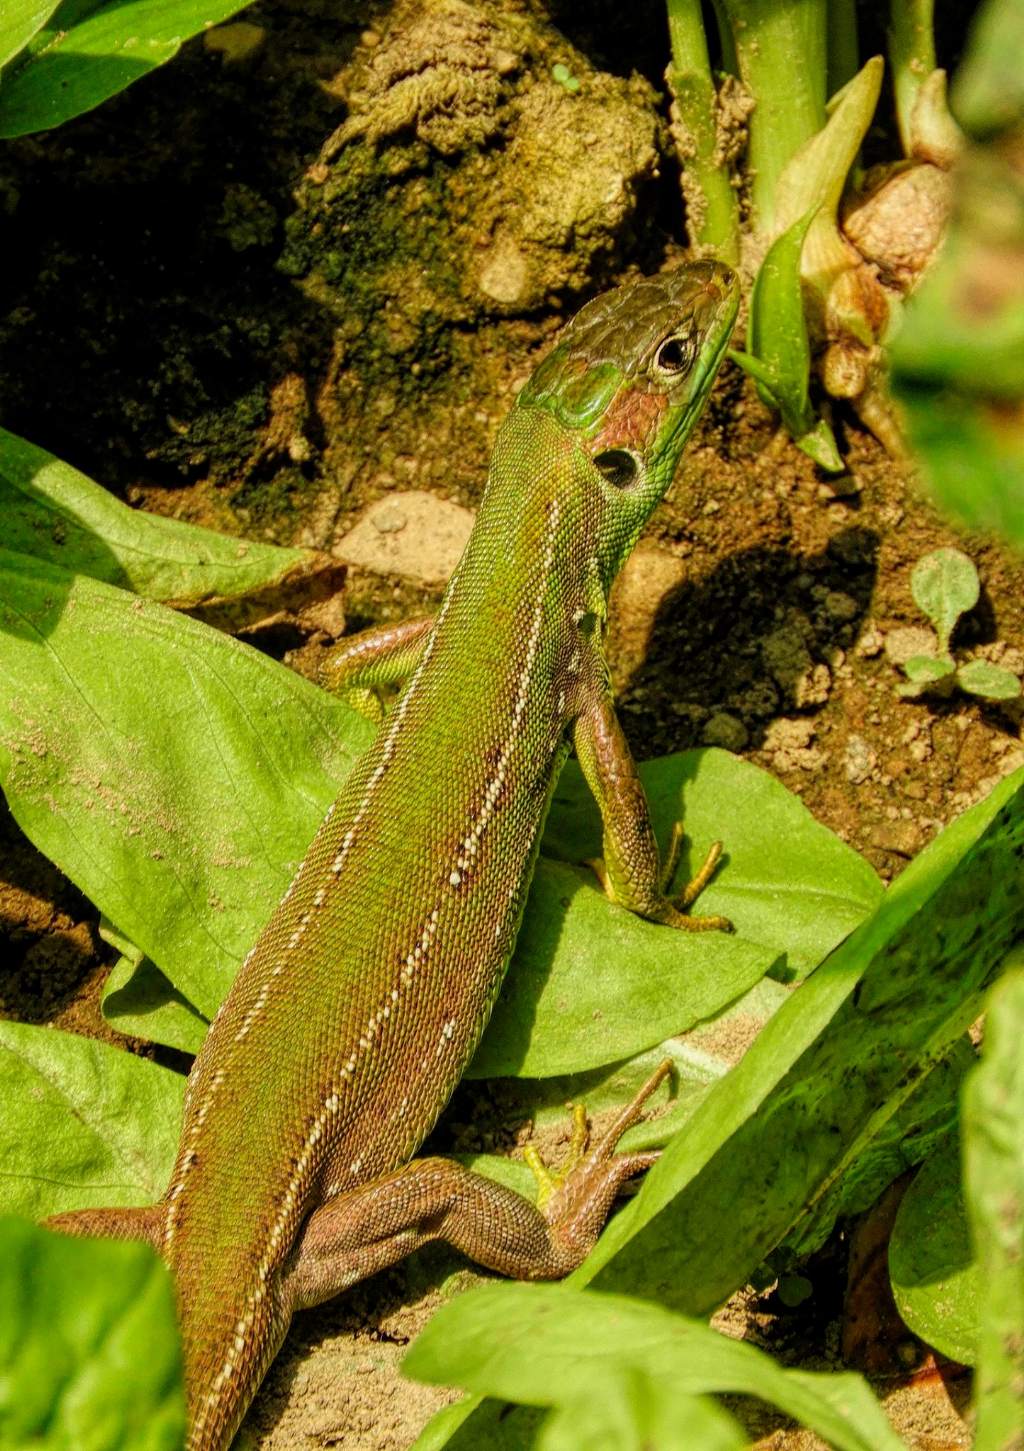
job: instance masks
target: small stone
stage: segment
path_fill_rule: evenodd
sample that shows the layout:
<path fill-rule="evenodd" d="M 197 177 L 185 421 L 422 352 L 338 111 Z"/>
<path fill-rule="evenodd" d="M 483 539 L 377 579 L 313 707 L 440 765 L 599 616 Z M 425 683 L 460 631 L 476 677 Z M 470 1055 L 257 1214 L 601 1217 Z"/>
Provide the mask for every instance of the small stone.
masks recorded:
<path fill-rule="evenodd" d="M 885 649 L 885 637 L 876 625 L 869 625 L 857 641 L 856 652 L 866 660 L 872 660 Z"/>
<path fill-rule="evenodd" d="M 925 627 L 899 627 L 890 631 L 884 636 L 884 648 L 886 656 L 890 663 L 898 667 L 903 665 L 912 657 L 918 655 L 935 655 L 937 650 L 935 633 Z"/>
<path fill-rule="evenodd" d="M 478 279 L 479 290 L 487 297 L 501 304 L 512 305 L 520 301 L 527 289 L 529 280 L 529 270 L 527 260 L 522 251 L 510 234 L 502 231 L 484 256 Z"/>
<path fill-rule="evenodd" d="M 393 575 L 423 584 L 437 584 L 447 580 L 458 562 L 473 526 L 474 516 L 470 510 L 422 491 L 405 491 L 385 497 L 369 507 L 351 530 L 338 541 L 332 552 L 345 563 L 383 575 Z"/>
<path fill-rule="evenodd" d="M 640 545 L 628 559 L 615 584 L 610 603 L 608 652 L 612 665 L 613 684 L 620 689 L 637 670 L 645 658 L 654 626 L 663 603 L 683 582 L 686 576 L 686 567 L 673 553 L 655 546 Z"/>
<path fill-rule="evenodd" d="M 874 847 L 908 858 L 915 856 L 923 844 L 921 831 L 917 822 L 913 820 L 896 820 L 877 824 L 869 833 L 869 841 Z"/>
<path fill-rule="evenodd" d="M 790 750 L 806 748 L 815 737 L 815 726 L 809 719 L 781 717 L 770 723 L 765 732 L 765 747 L 769 750 Z"/>
<path fill-rule="evenodd" d="M 747 729 L 738 718 L 724 711 L 713 713 L 705 725 L 702 734 L 703 743 L 710 746 L 716 746 L 734 752 L 741 751 L 747 744 L 749 739 Z"/>
<path fill-rule="evenodd" d="M 877 762 L 877 755 L 860 735 L 851 734 L 847 740 L 844 756 L 844 768 L 847 779 L 856 785 L 862 784 L 869 777 Z"/>
<path fill-rule="evenodd" d="M 775 681 L 790 694 L 793 703 L 801 708 L 823 704 L 828 700 L 831 684 L 831 675 L 825 663 L 814 663 L 806 647 L 802 633 L 797 624 L 791 622 L 767 636 L 761 647 L 767 668 Z"/>
<path fill-rule="evenodd" d="M 373 525 L 381 534 L 396 533 L 405 528 L 408 521 L 406 515 L 398 504 L 393 501 L 386 500 L 372 512 L 370 516 Z"/>
<path fill-rule="evenodd" d="M 838 591 L 827 591 L 824 600 L 824 607 L 827 614 L 832 618 L 839 621 L 853 620 L 859 612 L 860 607 L 855 599 L 849 595 Z"/>
<path fill-rule="evenodd" d="M 826 753 L 810 745 L 816 732 L 813 722 L 800 718 L 780 718 L 771 722 L 766 730 L 764 748 L 770 756 L 776 769 L 814 771 L 821 769 L 827 760 Z"/>

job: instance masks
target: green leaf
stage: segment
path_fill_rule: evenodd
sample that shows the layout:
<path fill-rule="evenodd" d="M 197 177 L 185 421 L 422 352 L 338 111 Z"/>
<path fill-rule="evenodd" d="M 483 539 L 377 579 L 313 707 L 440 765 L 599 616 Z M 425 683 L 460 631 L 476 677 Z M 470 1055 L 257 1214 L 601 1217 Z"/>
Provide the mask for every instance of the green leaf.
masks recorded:
<path fill-rule="evenodd" d="M 1013 147 L 997 138 L 989 144 L 969 147 L 953 172 L 953 209 L 942 253 L 908 303 L 903 322 L 890 350 L 892 386 L 905 420 L 907 436 L 937 503 L 975 530 L 998 530 L 1018 549 L 1024 548 L 1024 272 L 1019 265 L 1024 239 L 1024 193 Z M 1017 52 L 1010 48 L 994 64 L 995 47 L 969 57 L 964 67 L 985 95 L 970 126 L 986 112 L 993 119 L 1005 104 L 1013 112 L 1020 84 L 999 91 L 1003 67 L 1017 67 Z M 993 5 L 978 34 L 992 37 L 1004 23 L 996 16 L 1003 7 Z M 1021 22 L 1008 19 L 1010 32 Z"/>
<path fill-rule="evenodd" d="M 264 656 L 186 617 L 95 580 L 70 575 L 22 555 L 0 555 L 0 776 L 15 818 L 25 832 L 168 977 L 176 988 L 207 1017 L 212 1017 L 240 962 L 287 886 L 343 776 L 373 734 L 368 723 L 333 698 Z"/>
<path fill-rule="evenodd" d="M 730 357 L 754 378 L 762 401 L 780 411 L 784 423 L 799 446 L 827 471 L 841 472 L 844 466 L 828 423 L 815 418 L 808 399 L 810 352 L 800 277 L 801 256 L 804 240 L 818 210 L 815 206 L 772 242 L 757 274 L 751 296 L 746 352 L 731 350 Z"/>
<path fill-rule="evenodd" d="M 656 1380 L 637 1366 L 618 1372 L 612 1372 L 589 1388 L 585 1399 L 555 1408 L 545 1421 L 536 1442 L 536 1451 L 644 1451 L 646 1447 L 666 1451 L 743 1451 L 750 1443 L 735 1419 L 709 1399 L 681 1394 L 669 1382 Z"/>
<path fill-rule="evenodd" d="M 737 1288 L 873 1141 L 912 1091 L 920 1074 L 946 1053 L 977 1015 L 982 993 L 1000 968 L 1009 946 L 1024 934 L 1024 769 L 999 784 L 990 796 L 948 826 L 892 885 L 880 906 L 781 1007 L 730 1074 L 715 1085 L 645 1178 L 638 1196 L 614 1219 L 574 1279 L 584 1283 L 599 1275 L 602 1289 L 624 1285 L 695 1314 L 707 1313 Z"/>
<path fill-rule="evenodd" d="M 956 1361 L 971 1365 L 976 1357 L 978 1274 L 972 1255 L 962 1189 L 959 1135 L 949 1134 L 939 1149 L 925 1162 L 903 1199 L 894 1224 L 889 1247 L 889 1268 L 895 1302 L 904 1322 L 928 1344 Z"/>
<path fill-rule="evenodd" d="M 512 1074 L 538 1077 L 582 1071 L 637 1053 L 715 1013 L 760 980 L 780 956 L 774 949 L 724 933 L 698 934 L 667 930 L 608 902 L 591 874 L 555 861 L 538 863 L 515 951 L 509 987 L 499 998 L 468 1076 L 481 1078 Z"/>
<path fill-rule="evenodd" d="M 969 1081 L 964 1095 L 963 1122 L 966 1198 L 979 1269 L 979 1334 L 974 1386 L 976 1417 L 974 1451 L 1007 1451 L 1019 1442 L 1024 1416 L 1024 1304 L 1024 1133 L 1024 1060 L 1020 1051 L 1024 1030 L 1024 970 L 1019 952 L 1014 965 L 990 995 L 982 1062 Z"/>
<path fill-rule="evenodd" d="M 308 599 L 319 575 L 329 587 L 338 570 L 334 560 L 310 550 L 280 547 L 236 539 L 181 521 L 129 508 L 72 466 L 0 428 L 0 513 L 4 521 L 4 548 L 181 608 L 210 607 L 247 597 L 279 602 L 283 592 L 304 590 Z"/>
<path fill-rule="evenodd" d="M 977 137 L 985 136 L 1010 126 L 1024 114 L 1024 81 L 1019 60 L 1024 51 L 1024 11 L 1019 3 L 1004 3 L 1000 0 L 990 0 L 978 10 L 972 26 L 968 53 L 957 72 L 954 91 L 954 109 L 960 122 Z"/>
<path fill-rule="evenodd" d="M 910 682 L 926 684 L 947 678 L 956 672 L 955 662 L 948 655 L 941 658 L 928 655 L 918 655 L 910 658 L 905 662 L 904 669 Z"/>
<path fill-rule="evenodd" d="M 800 261 L 804 240 L 818 210 L 815 206 L 778 236 L 769 248 L 757 273 L 751 295 L 747 334 L 747 349 L 763 366 L 771 378 L 771 398 L 762 399 L 788 411 L 793 420 L 803 420 L 805 430 L 810 353 L 800 286 Z"/>
<path fill-rule="evenodd" d="M 536 1406 L 561 1405 L 599 1395 L 602 1383 L 626 1369 L 638 1370 L 676 1395 L 723 1393 L 754 1395 L 772 1404 L 821 1435 L 840 1451 L 903 1451 L 903 1447 L 860 1375 L 826 1375 L 781 1369 L 769 1356 L 751 1345 L 725 1337 L 704 1324 L 624 1296 L 575 1291 L 565 1287 L 505 1283 L 474 1290 L 443 1306 L 420 1334 L 403 1361 L 403 1374 L 434 1384 L 456 1385 L 471 1391 Z M 489 1438 L 484 1444 L 496 1448 L 510 1443 Z M 417 1445 L 444 1444 L 426 1439 Z"/>
<path fill-rule="evenodd" d="M 777 1267 L 780 1253 L 787 1259 L 805 1257 L 823 1245 L 839 1218 L 846 1218 L 870 1209 L 887 1186 L 908 1169 L 926 1159 L 958 1124 L 959 1092 L 963 1079 L 976 1060 L 968 1037 L 962 1037 L 951 1052 L 928 1073 L 877 1133 L 870 1144 L 855 1158 L 844 1175 L 823 1195 L 810 1219 L 804 1218 L 771 1259 Z"/>
<path fill-rule="evenodd" d="M 180 1451 L 185 1433 L 185 1407 L 173 1292 L 169 1272 L 146 1244 L 82 1239 L 48 1232 L 16 1219 L 0 1219 L 0 1446 L 52 1448 L 61 1451 Z"/>
<path fill-rule="evenodd" d="M 940 653 L 947 654 L 949 641 L 959 617 L 974 608 L 979 598 L 980 588 L 977 570 L 968 556 L 958 549 L 943 548 L 926 555 L 915 565 L 911 575 L 911 591 L 916 604 L 931 621 L 937 633 Z"/>
<path fill-rule="evenodd" d="M 1021 694 L 1021 680 L 1010 671 L 982 660 L 973 660 L 959 667 L 956 674 L 957 684 L 966 692 L 992 700 L 1008 700 L 1018 698 Z"/>
<path fill-rule="evenodd" d="M 677 880 L 685 881 L 699 863 L 704 845 L 716 839 L 724 840 L 724 862 L 696 904 L 697 912 L 723 915 L 732 920 L 740 937 L 787 954 L 788 975 L 804 976 L 873 910 L 883 894 L 880 882 L 866 861 L 813 818 L 804 805 L 769 774 L 721 749 L 705 748 L 642 762 L 640 768 L 658 838 L 665 843 L 676 820 L 684 823 L 688 838 Z M 541 850 L 564 859 L 586 860 L 601 855 L 601 819 L 576 763 L 569 763 L 557 785 Z"/>
<path fill-rule="evenodd" d="M 152 1203 L 163 1193 L 172 1168 L 180 1128 L 184 1077 L 93 1039 L 14 1022 L 0 1020 L 0 1208 L 37 1218 L 70 1209 Z"/>
<path fill-rule="evenodd" d="M 133 954 L 120 957 L 108 976 L 102 990 L 101 1007 L 104 1019 L 120 1032 L 163 1044 L 193 1055 L 198 1052 L 209 1025 L 208 1020 L 177 990 L 151 961 L 137 949 Z"/>
<path fill-rule="evenodd" d="M 1024 932 L 1024 768 L 999 783 L 989 796 L 951 823 L 893 883 L 879 907 L 781 1006 L 730 1073 L 715 1084 L 646 1176 L 637 1195 L 609 1224 L 584 1264 L 571 1277 L 573 1284 L 627 1289 L 695 1315 L 708 1313 L 746 1282 L 772 1249 L 820 1203 L 830 1188 L 873 1143 L 912 1092 L 920 1075 L 943 1056 L 977 1016 L 984 991 Z M 450 1443 L 461 1449 L 480 1445 L 480 1429 L 492 1432 L 500 1416 L 473 1405 L 447 1414 L 440 1431 L 425 1431 L 420 1451 Z M 516 1446 L 514 1416 L 499 1419 L 505 1441 L 487 1444 Z"/>
<path fill-rule="evenodd" d="M 958 518 L 969 530 L 998 532 L 1018 550 L 1024 550 L 1024 430 L 1010 409 L 985 399 L 958 395 L 951 389 L 921 385 L 904 375 L 897 383 L 894 357 L 894 388 L 906 422 L 908 439 L 925 473 L 932 496 L 941 508 Z"/>
<path fill-rule="evenodd" d="M 829 424 L 823 419 L 819 418 L 808 431 L 793 437 L 797 446 L 825 471 L 838 474 L 845 471 L 846 466 L 839 452 L 833 432 Z"/>
<path fill-rule="evenodd" d="M 6 0 L 5 7 L 0 14 L 0 68 L 8 64 L 12 57 L 22 50 L 42 27 L 57 8 L 61 0 Z"/>
<path fill-rule="evenodd" d="M 12 137 L 47 129 L 89 110 L 173 57 L 185 40 L 245 8 L 238 0 L 65 0 L 52 14 L 48 25 L 10 62 L 0 86 L 0 137 Z"/>

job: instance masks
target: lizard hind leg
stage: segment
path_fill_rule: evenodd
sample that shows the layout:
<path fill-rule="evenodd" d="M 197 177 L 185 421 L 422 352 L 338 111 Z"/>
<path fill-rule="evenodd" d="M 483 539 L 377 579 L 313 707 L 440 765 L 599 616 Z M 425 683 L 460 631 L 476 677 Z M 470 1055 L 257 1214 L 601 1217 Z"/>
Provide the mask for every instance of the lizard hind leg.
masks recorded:
<path fill-rule="evenodd" d="M 554 1175 L 547 1196 L 542 1186 L 539 1205 L 451 1160 L 432 1158 L 414 1160 L 396 1171 L 329 1200 L 311 1215 L 282 1278 L 287 1312 L 321 1303 L 357 1281 L 386 1268 L 431 1241 L 442 1239 L 478 1263 L 518 1279 L 561 1279 L 581 1262 L 598 1236 L 621 1185 L 652 1165 L 659 1155 L 650 1152 L 616 1153 L 619 1137 L 641 1116 L 646 1102 L 669 1073 L 672 1063 L 664 1062 L 592 1147 L 585 1148 L 583 1115 L 577 1110 L 569 1163 L 563 1174 Z"/>
<path fill-rule="evenodd" d="M 165 1224 L 166 1208 L 161 1204 L 136 1207 L 88 1208 L 80 1210 L 67 1211 L 50 1216 L 42 1222 L 44 1228 L 71 1235 L 84 1236 L 97 1236 L 125 1240 L 138 1240 L 146 1242 L 159 1251 L 162 1245 Z"/>

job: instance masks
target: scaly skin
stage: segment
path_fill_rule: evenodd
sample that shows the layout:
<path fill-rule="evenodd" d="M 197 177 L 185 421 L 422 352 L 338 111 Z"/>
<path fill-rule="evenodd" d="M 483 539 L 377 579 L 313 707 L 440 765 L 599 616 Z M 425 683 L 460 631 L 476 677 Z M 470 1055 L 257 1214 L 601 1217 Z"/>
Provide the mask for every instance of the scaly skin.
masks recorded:
<path fill-rule="evenodd" d="M 283 1338 L 294 1310 L 318 1302 L 433 1238 L 444 1238 L 484 1264 L 519 1277 L 559 1277 L 581 1260 L 598 1234 L 619 1184 L 651 1162 L 651 1155 L 615 1155 L 615 1144 L 661 1073 L 540 1208 L 446 1160 L 412 1160 L 472 1057 L 511 956 L 550 795 L 571 739 L 598 798 L 605 824 L 604 881 L 611 896 L 647 916 L 678 926 L 722 926 L 719 919 L 689 919 L 666 896 L 642 789 L 615 720 L 601 644 L 610 585 L 673 476 L 683 446 L 706 397 L 736 317 L 737 283 L 728 268 L 706 261 L 618 289 L 584 307 L 525 387 L 498 435 L 477 524 L 434 621 L 386 629 L 344 648 L 332 668 L 335 683 L 357 688 L 413 672 L 373 746 L 346 781 L 288 891 L 247 958 L 202 1047 L 189 1080 L 180 1146 L 170 1185 L 159 1204 L 138 1210 L 84 1211 L 50 1221 L 60 1229 L 148 1239 L 172 1269 L 178 1297 L 189 1408 L 189 1451 L 226 1448 Z"/>

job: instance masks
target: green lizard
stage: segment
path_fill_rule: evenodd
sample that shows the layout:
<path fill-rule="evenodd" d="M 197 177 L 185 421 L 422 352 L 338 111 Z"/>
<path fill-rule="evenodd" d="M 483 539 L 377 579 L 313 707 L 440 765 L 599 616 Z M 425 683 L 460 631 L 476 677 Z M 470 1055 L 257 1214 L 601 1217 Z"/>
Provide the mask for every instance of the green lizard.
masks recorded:
<path fill-rule="evenodd" d="M 215 1018 L 189 1078 L 178 1156 L 169 1186 L 155 1206 L 62 1213 L 49 1222 L 58 1229 L 148 1240 L 171 1267 L 178 1298 L 188 1402 L 190 1451 L 218 1451 L 229 1444 L 296 1311 L 321 1302 L 431 1240 L 444 1239 L 484 1266 L 521 1278 L 559 1278 L 580 1262 L 599 1233 L 620 1184 L 649 1165 L 654 1155 L 614 1151 L 666 1070 L 662 1067 L 589 1152 L 575 1135 L 575 1164 L 538 1206 L 446 1159 L 412 1157 L 437 1119 L 476 1047 L 510 959 L 553 785 L 572 742 L 603 814 L 605 888 L 616 902 L 675 927 L 723 927 L 722 918 L 692 918 L 664 890 L 674 862 L 662 871 L 642 788 L 614 713 L 601 644 L 610 585 L 672 477 L 730 337 L 739 301 L 736 277 L 719 263 L 699 262 L 600 296 L 581 311 L 525 386 L 498 434 L 479 519 L 435 619 L 382 629 L 343 647 L 333 666 L 334 683 L 350 688 L 410 677 L 372 747 L 350 775 Z"/>

